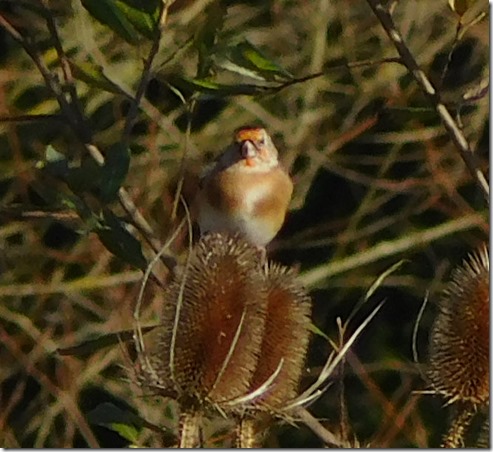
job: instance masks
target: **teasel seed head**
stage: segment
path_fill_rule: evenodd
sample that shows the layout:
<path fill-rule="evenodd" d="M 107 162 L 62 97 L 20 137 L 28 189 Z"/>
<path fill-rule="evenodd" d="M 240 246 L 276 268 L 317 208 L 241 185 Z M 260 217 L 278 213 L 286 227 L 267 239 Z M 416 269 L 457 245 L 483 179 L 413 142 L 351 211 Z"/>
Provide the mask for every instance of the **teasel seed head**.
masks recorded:
<path fill-rule="evenodd" d="M 267 317 L 258 362 L 250 386 L 253 393 L 271 379 L 271 384 L 253 400 L 253 406 L 257 408 L 263 407 L 275 412 L 282 411 L 284 405 L 296 397 L 304 365 L 310 339 L 311 311 L 311 300 L 305 289 L 297 280 L 294 270 L 275 263 L 270 263 L 264 266 L 264 276 L 267 295 Z"/>
<path fill-rule="evenodd" d="M 158 342 L 149 353 L 153 369 L 163 387 L 169 387 L 175 392 L 183 410 L 198 409 L 204 405 L 219 405 L 223 402 L 242 396 L 248 392 L 250 380 L 255 368 L 264 328 L 266 308 L 266 296 L 257 249 L 239 237 L 215 233 L 203 236 L 192 251 L 189 262 L 182 274 L 171 283 L 165 292 L 165 300 Z"/>
<path fill-rule="evenodd" d="M 481 249 L 470 255 L 461 266 L 453 271 L 451 279 L 439 303 L 439 313 L 432 328 L 429 353 L 429 364 L 427 375 L 436 391 L 444 396 L 449 403 L 464 402 L 476 406 L 486 404 L 489 400 L 489 261 L 488 251 L 485 244 Z"/>

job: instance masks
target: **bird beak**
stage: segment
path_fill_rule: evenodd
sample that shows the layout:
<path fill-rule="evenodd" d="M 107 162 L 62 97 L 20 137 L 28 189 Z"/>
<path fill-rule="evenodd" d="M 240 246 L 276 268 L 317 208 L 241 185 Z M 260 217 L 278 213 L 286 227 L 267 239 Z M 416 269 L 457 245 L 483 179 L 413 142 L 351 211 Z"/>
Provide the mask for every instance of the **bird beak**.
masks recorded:
<path fill-rule="evenodd" d="M 251 166 L 249 167 L 255 166 L 255 160 L 254 160 L 257 155 L 257 150 L 252 142 L 248 140 L 246 140 L 241 143 L 241 154 L 244 159 L 245 159 L 247 166 Z"/>

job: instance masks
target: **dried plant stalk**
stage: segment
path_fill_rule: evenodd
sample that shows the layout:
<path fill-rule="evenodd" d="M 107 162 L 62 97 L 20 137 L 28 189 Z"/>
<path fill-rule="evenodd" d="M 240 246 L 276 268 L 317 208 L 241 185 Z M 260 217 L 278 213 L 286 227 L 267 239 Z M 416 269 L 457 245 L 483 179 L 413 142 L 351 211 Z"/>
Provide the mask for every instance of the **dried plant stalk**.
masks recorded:
<path fill-rule="evenodd" d="M 258 430 L 257 426 L 257 422 L 252 418 L 245 417 L 239 420 L 236 431 L 236 448 L 261 448 L 261 439 Z"/>
<path fill-rule="evenodd" d="M 201 416 L 199 412 L 183 412 L 180 418 L 179 448 L 197 448 L 200 444 L 200 434 Z"/>
<path fill-rule="evenodd" d="M 490 431 L 489 410 L 487 414 L 486 413 L 487 418 L 483 421 L 475 446 L 478 448 L 483 448 L 490 449 Z"/>
<path fill-rule="evenodd" d="M 461 448 L 465 447 L 464 438 L 466 432 L 471 422 L 475 412 L 471 407 L 462 409 L 453 421 L 447 433 L 444 437 L 442 441 L 441 447 L 446 448 Z"/>

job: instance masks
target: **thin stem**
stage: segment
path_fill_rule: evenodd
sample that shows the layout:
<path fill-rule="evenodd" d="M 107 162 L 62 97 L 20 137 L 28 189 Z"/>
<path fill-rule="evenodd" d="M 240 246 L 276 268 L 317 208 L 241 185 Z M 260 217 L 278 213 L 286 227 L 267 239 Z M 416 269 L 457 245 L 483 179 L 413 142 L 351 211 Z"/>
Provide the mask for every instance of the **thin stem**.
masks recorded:
<path fill-rule="evenodd" d="M 296 410 L 296 414 L 299 420 L 309 428 L 314 433 L 327 445 L 343 448 L 347 446 L 343 441 L 331 432 L 324 427 L 319 420 L 314 417 L 306 408 L 299 408 Z"/>
<path fill-rule="evenodd" d="M 173 1 L 165 0 L 161 0 L 158 21 L 156 25 L 155 34 L 150 51 L 144 62 L 144 66 L 137 90 L 126 119 L 123 133 L 122 142 L 127 143 L 129 142 L 130 134 L 133 126 L 136 122 L 140 104 L 145 92 L 151 78 L 153 62 L 160 49 L 160 44 L 169 6 L 173 3 Z"/>
<path fill-rule="evenodd" d="M 243 418 L 238 421 L 236 432 L 236 448 L 261 448 L 261 443 L 259 440 L 259 435 L 257 431 L 257 427 L 255 419 L 251 418 Z"/>
<path fill-rule="evenodd" d="M 450 113 L 442 101 L 440 95 L 436 90 L 426 75 L 420 67 L 408 47 L 407 47 L 401 34 L 395 25 L 392 17 L 388 10 L 383 6 L 379 0 L 366 0 L 378 19 L 399 54 L 404 65 L 420 87 L 422 91 L 434 107 L 450 137 L 454 143 L 462 158 L 466 166 L 476 182 L 489 204 L 489 185 L 480 169 L 475 155 L 469 143 L 462 132 L 459 126 Z"/>
<path fill-rule="evenodd" d="M 200 444 L 200 425 L 201 417 L 200 413 L 196 412 L 186 412 L 181 415 L 180 424 L 180 439 L 178 447 L 181 448 L 187 448 L 189 449 L 198 447 Z"/>

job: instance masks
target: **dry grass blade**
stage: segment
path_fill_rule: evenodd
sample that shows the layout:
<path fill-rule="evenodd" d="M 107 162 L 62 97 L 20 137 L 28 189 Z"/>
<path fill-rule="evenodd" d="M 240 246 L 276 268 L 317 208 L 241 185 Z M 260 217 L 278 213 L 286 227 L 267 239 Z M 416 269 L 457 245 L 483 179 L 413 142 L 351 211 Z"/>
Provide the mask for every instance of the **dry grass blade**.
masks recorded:
<path fill-rule="evenodd" d="M 385 302 L 386 301 L 382 301 L 368 316 L 358 327 L 348 339 L 341 349 L 335 355 L 331 354 L 321 371 L 315 382 L 300 395 L 290 402 L 285 409 L 289 410 L 312 401 L 314 397 L 321 395 L 321 387 L 326 384 L 327 380 L 332 374 L 353 344 L 362 332 L 379 311 Z"/>

